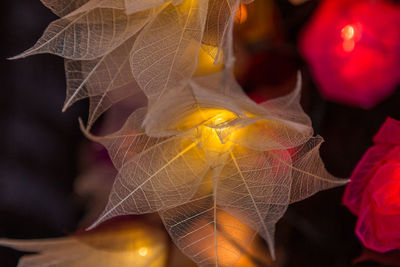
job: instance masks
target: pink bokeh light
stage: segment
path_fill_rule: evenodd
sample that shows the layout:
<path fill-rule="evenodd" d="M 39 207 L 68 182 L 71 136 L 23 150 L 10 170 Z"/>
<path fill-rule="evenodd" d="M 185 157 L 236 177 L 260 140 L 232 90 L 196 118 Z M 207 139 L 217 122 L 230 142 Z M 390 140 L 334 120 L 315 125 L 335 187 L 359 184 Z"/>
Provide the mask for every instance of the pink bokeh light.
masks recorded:
<path fill-rule="evenodd" d="M 300 35 L 299 45 L 302 54 L 307 61 L 323 96 L 327 99 L 350 105 L 366 108 L 371 108 L 389 96 L 400 82 L 400 5 L 386 0 L 375 1 L 371 0 L 325 0 L 321 4 L 308 24 Z"/>

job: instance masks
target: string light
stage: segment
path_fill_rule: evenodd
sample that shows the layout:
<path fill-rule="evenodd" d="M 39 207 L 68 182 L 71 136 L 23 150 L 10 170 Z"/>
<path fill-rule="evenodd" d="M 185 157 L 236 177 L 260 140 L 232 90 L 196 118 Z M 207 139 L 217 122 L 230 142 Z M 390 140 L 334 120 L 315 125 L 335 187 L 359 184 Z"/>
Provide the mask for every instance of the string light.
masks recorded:
<path fill-rule="evenodd" d="M 148 249 L 145 247 L 141 247 L 143 248 L 140 248 L 138 252 L 140 256 L 144 256 L 143 257 L 147 255 L 148 253 Z"/>
<path fill-rule="evenodd" d="M 341 35 L 344 40 L 350 40 L 354 38 L 355 29 L 354 28 L 352 25 L 348 25 L 344 27 L 341 32 Z"/>
<path fill-rule="evenodd" d="M 247 9 L 245 5 L 241 4 L 240 5 L 236 13 L 235 19 L 235 23 L 238 24 L 242 24 L 247 21 L 248 15 Z"/>
<path fill-rule="evenodd" d="M 238 118 L 235 114 L 227 110 L 219 109 L 212 110 L 202 111 L 202 116 L 208 112 L 210 114 L 217 112 L 217 114 L 213 116 L 202 126 L 201 125 L 199 129 L 201 133 L 201 142 L 205 148 L 210 151 L 223 152 L 228 150 L 232 145 L 231 141 L 225 142 L 223 137 L 225 134 L 232 135 L 234 130 L 229 125 L 229 123 Z"/>
<path fill-rule="evenodd" d="M 347 25 L 341 29 L 341 36 L 343 40 L 342 46 L 344 51 L 347 52 L 351 52 L 354 50 L 355 46 L 356 29 L 355 28 L 353 25 Z"/>

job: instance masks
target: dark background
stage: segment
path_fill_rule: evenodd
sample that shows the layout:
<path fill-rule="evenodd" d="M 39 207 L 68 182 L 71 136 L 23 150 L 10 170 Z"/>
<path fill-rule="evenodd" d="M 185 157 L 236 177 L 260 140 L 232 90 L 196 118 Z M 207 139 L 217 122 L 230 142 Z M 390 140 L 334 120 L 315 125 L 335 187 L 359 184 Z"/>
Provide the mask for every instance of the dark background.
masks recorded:
<path fill-rule="evenodd" d="M 29 48 L 38 39 L 47 25 L 57 17 L 37 0 L 2 0 L 1 5 L 1 80 L 0 116 L 1 120 L 0 143 L 0 237 L 15 238 L 36 238 L 62 236 L 74 232 L 86 208 L 86 201 L 73 192 L 74 179 L 79 173 L 79 156 L 81 145 L 87 142 L 80 131 L 77 118 L 86 116 L 87 102 L 81 101 L 66 112 L 61 112 L 65 94 L 65 81 L 63 59 L 50 55 L 41 55 L 15 61 L 5 60 Z M 302 102 L 305 109 L 312 119 L 316 133 L 322 135 L 326 141 L 321 150 L 321 154 L 329 171 L 340 177 L 348 177 L 356 164 L 368 147 L 372 145 L 371 139 L 388 116 L 400 120 L 400 90 L 371 110 L 363 110 L 326 101 L 320 96 L 306 65 L 296 49 L 297 35 L 302 26 L 310 17 L 319 2 L 312 0 L 300 6 L 293 6 L 285 0 L 275 1 L 274 20 L 277 24 L 275 40 L 264 40 L 252 47 L 245 47 L 248 55 L 246 68 L 251 71 L 242 70 L 240 81 L 247 92 L 252 93 L 260 88 L 276 88 L 294 74 L 296 69 L 302 69 L 305 81 Z M 285 266 L 290 267 L 331 267 L 352 266 L 352 261 L 361 254 L 362 248 L 354 233 L 355 219 L 341 203 L 343 188 L 337 188 L 316 195 L 304 201 L 290 206 L 287 213 L 277 226 L 277 245 L 285 250 Z M 0 247 L 0 266 L 15 266 L 22 253 L 11 249 Z M 365 262 L 355 266 L 384 266 L 377 263 Z"/>

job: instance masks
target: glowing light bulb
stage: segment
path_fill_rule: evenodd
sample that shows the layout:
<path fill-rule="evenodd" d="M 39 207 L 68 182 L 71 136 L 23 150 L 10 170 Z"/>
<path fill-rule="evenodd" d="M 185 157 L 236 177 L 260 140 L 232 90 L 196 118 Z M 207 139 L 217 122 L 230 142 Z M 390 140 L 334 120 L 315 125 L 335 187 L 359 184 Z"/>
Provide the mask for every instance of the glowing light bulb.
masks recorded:
<path fill-rule="evenodd" d="M 148 253 L 148 249 L 145 247 L 141 247 L 143 248 L 140 248 L 138 252 L 140 256 L 144 256 L 143 257 L 147 255 Z"/>
<path fill-rule="evenodd" d="M 238 115 L 231 111 L 219 108 L 199 108 L 192 111 L 194 112 L 186 116 L 176 125 L 176 129 L 183 131 L 191 130 L 193 134 L 192 139 L 207 153 L 217 156 L 221 153 L 228 151 L 233 145 L 231 141 L 236 135 L 237 127 L 236 127 L 239 117 Z M 186 139 L 183 139 L 183 146 L 186 146 Z"/>
<path fill-rule="evenodd" d="M 223 129 L 227 127 L 220 127 L 225 123 L 227 122 L 224 118 L 220 117 L 218 117 L 214 119 L 212 123 L 213 125 L 214 126 L 220 128 L 218 129 Z"/>
<path fill-rule="evenodd" d="M 202 118 L 203 123 L 199 126 L 198 131 L 198 137 L 201 144 L 208 152 L 213 153 L 218 153 L 227 151 L 233 144 L 225 138 L 229 136 L 232 137 L 234 133 L 233 126 L 230 125 L 230 123 L 239 117 L 236 114 L 230 111 L 222 109 L 202 109 L 192 115 L 199 117 Z"/>
<path fill-rule="evenodd" d="M 212 153 L 216 152 L 219 153 L 228 151 L 232 147 L 232 143 L 226 139 L 229 135 L 231 140 L 233 136 L 235 131 L 231 125 L 228 124 L 238 117 L 233 113 L 228 111 L 220 110 L 222 112 L 213 117 L 201 127 L 201 140 L 203 145 L 207 150 L 207 151 Z"/>
<path fill-rule="evenodd" d="M 218 124 L 219 124 L 223 122 L 223 119 L 222 118 L 218 118 L 214 121 Z"/>
<path fill-rule="evenodd" d="M 350 40 L 354 38 L 355 34 L 355 30 L 353 26 L 349 25 L 348 25 L 343 28 L 342 27 L 341 33 L 341 37 L 345 40 Z"/>
<path fill-rule="evenodd" d="M 346 52 L 350 52 L 354 50 L 356 41 L 356 29 L 354 26 L 350 25 L 346 25 L 346 26 L 342 28 L 341 32 L 341 36 L 343 40 L 342 46 L 344 51 Z"/>
<path fill-rule="evenodd" d="M 246 7 L 242 4 L 241 3 L 236 13 L 235 19 L 235 23 L 240 24 L 245 23 L 248 17 L 248 13 Z"/>

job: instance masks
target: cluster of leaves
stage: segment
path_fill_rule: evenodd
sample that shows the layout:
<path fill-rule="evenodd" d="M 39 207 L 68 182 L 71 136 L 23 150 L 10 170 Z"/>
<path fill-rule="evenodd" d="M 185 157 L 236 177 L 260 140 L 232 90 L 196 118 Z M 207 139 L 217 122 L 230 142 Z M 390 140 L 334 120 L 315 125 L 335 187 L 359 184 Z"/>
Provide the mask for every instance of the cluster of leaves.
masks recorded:
<path fill-rule="evenodd" d="M 231 60 L 224 63 L 228 66 L 232 64 L 232 30 L 235 12 L 241 0 L 188 0 L 182 1 L 148 0 L 144 1 L 134 0 L 74 0 L 70 1 L 58 0 L 42 0 L 43 3 L 61 17 L 50 24 L 42 36 L 34 46 L 15 58 L 19 58 L 41 53 L 51 53 L 66 58 L 65 63 L 67 82 L 67 95 L 63 111 L 79 100 L 88 97 L 90 98 L 90 112 L 88 126 L 92 125 L 98 117 L 112 105 L 125 98 L 143 91 L 151 104 L 161 100 L 166 93 L 180 90 L 188 81 L 196 70 L 198 52 L 201 47 L 220 63 L 226 58 Z"/>
<path fill-rule="evenodd" d="M 74 0 L 41 0 L 45 5 L 62 17 L 49 25 L 44 34 L 36 44 L 18 57 L 41 53 L 52 53 L 66 58 L 67 94 L 64 110 L 78 100 L 86 97 L 90 97 L 90 112 L 88 124 L 81 127 L 88 137 L 103 144 L 107 148 L 118 173 L 105 210 L 91 228 L 110 218 L 121 215 L 158 212 L 173 240 L 183 252 L 201 266 L 235 266 L 257 233 L 265 239 L 274 258 L 273 237 L 276 223 L 283 215 L 289 204 L 303 199 L 321 190 L 340 185 L 346 182 L 335 178 L 326 171 L 318 153 L 322 138 L 314 137 L 310 121 L 299 104 L 301 81 L 300 76 L 295 90 L 289 95 L 257 105 L 245 95 L 232 74 L 233 57 L 232 34 L 234 16 L 241 0 Z M 99 116 L 114 104 L 130 96 L 144 92 L 148 100 L 146 107 L 133 111 L 120 131 L 101 137 L 91 135 L 90 128 Z M 200 49 L 207 52 L 216 64 L 223 64 L 225 69 L 216 73 L 195 77 Z"/>

